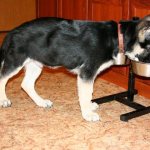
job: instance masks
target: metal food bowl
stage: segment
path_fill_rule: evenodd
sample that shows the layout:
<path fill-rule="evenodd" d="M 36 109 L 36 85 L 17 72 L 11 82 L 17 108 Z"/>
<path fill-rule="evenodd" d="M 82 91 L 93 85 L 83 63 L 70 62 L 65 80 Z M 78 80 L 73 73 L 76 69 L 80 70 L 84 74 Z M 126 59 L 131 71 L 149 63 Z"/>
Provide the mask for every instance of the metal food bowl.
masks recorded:
<path fill-rule="evenodd" d="M 132 64 L 133 72 L 138 75 L 140 76 L 149 77 L 150 77 L 150 63 L 139 62 L 137 61 L 132 60 L 131 62 Z"/>
<path fill-rule="evenodd" d="M 115 60 L 115 65 L 126 65 L 130 63 L 130 60 L 125 56 L 123 52 L 119 52 L 117 55 L 117 56 Z"/>

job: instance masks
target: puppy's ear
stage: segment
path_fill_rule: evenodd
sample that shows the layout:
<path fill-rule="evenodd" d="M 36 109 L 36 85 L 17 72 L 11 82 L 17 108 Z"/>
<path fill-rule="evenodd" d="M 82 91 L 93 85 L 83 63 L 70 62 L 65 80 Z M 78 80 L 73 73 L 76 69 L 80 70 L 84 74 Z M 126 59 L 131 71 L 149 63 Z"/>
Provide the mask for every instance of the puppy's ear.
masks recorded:
<path fill-rule="evenodd" d="M 132 29 L 132 27 L 135 28 L 135 25 L 140 21 L 139 18 L 140 17 L 133 17 L 132 20 L 122 20 L 118 23 L 121 24 L 121 33 L 124 34 L 127 30 L 129 27 L 129 25 Z"/>
<path fill-rule="evenodd" d="M 136 30 L 137 22 L 138 24 L 139 20 L 129 20 L 125 21 L 127 20 L 123 20 L 119 22 L 121 25 L 121 31 L 124 37 L 124 47 L 125 51 L 131 51 L 132 47 L 136 40 L 137 35 Z"/>
<path fill-rule="evenodd" d="M 138 31 L 144 28 L 149 28 L 150 26 L 150 15 L 148 15 L 142 19 L 141 20 L 138 25 L 137 28 Z"/>
<path fill-rule="evenodd" d="M 121 25 L 121 32 L 123 35 L 131 23 L 131 21 L 126 21 L 122 20 L 118 23 Z"/>

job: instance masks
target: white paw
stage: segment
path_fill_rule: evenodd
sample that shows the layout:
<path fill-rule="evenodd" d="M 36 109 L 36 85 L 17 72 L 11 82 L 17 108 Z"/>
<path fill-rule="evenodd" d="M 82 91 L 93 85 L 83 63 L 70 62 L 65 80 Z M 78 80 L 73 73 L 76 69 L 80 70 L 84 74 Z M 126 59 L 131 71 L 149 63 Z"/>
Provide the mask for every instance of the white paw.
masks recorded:
<path fill-rule="evenodd" d="M 91 102 L 91 110 L 93 110 L 93 111 L 99 108 L 99 105 L 97 103 L 93 102 L 92 104 Z"/>
<path fill-rule="evenodd" d="M 10 107 L 11 105 L 11 101 L 9 100 L 0 100 L 0 106 L 3 107 Z"/>
<path fill-rule="evenodd" d="M 139 60 L 136 56 L 135 54 L 130 52 L 131 53 L 127 52 L 124 54 L 129 57 L 128 58 L 135 61 L 139 61 Z"/>
<path fill-rule="evenodd" d="M 91 112 L 86 112 L 82 113 L 83 118 L 87 121 L 99 121 L 100 119 L 99 115 L 97 113 L 90 111 Z"/>
<path fill-rule="evenodd" d="M 46 100 L 39 101 L 41 102 L 36 104 L 39 106 L 45 108 L 51 108 L 53 104 L 53 102 L 50 102 L 52 101 L 46 99 Z"/>

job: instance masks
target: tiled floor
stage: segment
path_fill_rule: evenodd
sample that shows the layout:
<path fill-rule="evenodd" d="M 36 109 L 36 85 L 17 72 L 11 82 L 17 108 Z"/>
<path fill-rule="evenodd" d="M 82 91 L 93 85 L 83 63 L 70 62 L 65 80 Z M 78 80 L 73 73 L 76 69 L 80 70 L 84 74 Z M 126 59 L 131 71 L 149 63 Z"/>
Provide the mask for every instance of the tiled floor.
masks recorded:
<path fill-rule="evenodd" d="M 42 97 L 50 99 L 54 102 L 54 106 L 50 109 L 38 108 L 20 87 L 23 76 L 23 72 L 18 78 L 15 78 L 8 83 L 7 89 L 7 93 L 13 104 L 11 108 L 0 108 L 0 150 L 6 149 L 15 150 L 78 150 L 150 150 L 150 114 L 131 120 L 127 123 L 119 120 L 120 114 L 131 111 L 133 109 L 116 102 L 112 102 L 100 105 L 100 107 L 97 112 L 101 115 L 101 122 L 87 122 L 81 117 L 77 94 L 76 83 L 76 77 L 67 73 L 63 70 L 59 72 L 54 70 L 53 72 L 44 71 L 37 83 L 36 88 L 38 92 Z M 113 84 L 98 78 L 95 82 L 93 98 L 95 98 L 125 90 Z M 135 96 L 135 100 L 145 105 L 150 105 L 150 100 L 139 96 Z"/>

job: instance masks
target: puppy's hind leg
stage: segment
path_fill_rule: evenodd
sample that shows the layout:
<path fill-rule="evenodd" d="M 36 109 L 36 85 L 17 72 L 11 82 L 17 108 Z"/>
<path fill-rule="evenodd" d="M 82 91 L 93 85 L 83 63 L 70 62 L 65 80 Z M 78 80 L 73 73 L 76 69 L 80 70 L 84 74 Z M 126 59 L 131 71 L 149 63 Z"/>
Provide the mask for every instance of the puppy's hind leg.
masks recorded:
<path fill-rule="evenodd" d="M 25 76 L 21 85 L 21 86 L 24 90 L 31 98 L 38 106 L 48 108 L 52 106 L 52 102 L 49 100 L 43 100 L 36 92 L 34 86 L 35 88 L 35 83 L 38 77 L 40 76 L 42 69 L 43 66 L 37 62 L 33 61 L 31 61 L 25 65 L 26 73 L 25 71 Z"/>
<path fill-rule="evenodd" d="M 11 74 L 8 67 L 7 70 L 9 73 L 4 72 L 6 73 L 0 72 L 4 74 L 0 77 L 0 106 L 3 107 L 7 107 L 11 106 L 11 101 L 7 98 L 6 93 L 6 85 L 9 79 L 15 75 L 21 70 L 23 66 L 21 66 L 15 69 L 13 70 L 15 71 L 11 71 Z M 4 65 L 4 71 L 6 69 Z"/>

